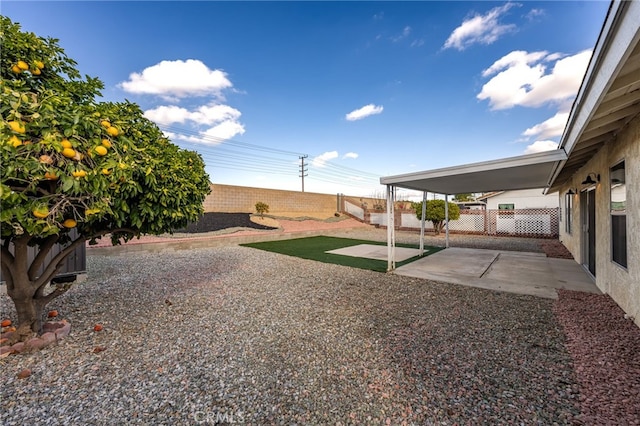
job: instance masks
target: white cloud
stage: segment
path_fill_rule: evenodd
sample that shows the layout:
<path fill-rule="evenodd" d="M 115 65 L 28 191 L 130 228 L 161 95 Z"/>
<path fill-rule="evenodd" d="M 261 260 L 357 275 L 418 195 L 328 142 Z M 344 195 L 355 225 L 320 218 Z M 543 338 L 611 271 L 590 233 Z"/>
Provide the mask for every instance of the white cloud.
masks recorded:
<path fill-rule="evenodd" d="M 527 66 L 531 63 L 534 63 L 543 59 L 548 56 L 548 52 L 544 51 L 541 51 L 529 53 L 525 51 L 513 51 L 496 61 L 487 69 L 483 70 L 482 75 L 483 77 L 487 77 L 500 71 L 524 65 Z"/>
<path fill-rule="evenodd" d="M 217 145 L 238 135 L 244 134 L 245 130 L 243 125 L 237 122 L 231 120 L 227 120 L 220 123 L 215 126 L 200 132 L 196 135 L 187 135 L 179 133 L 167 132 L 163 133 L 172 140 L 181 140 L 193 143 L 212 145 Z"/>
<path fill-rule="evenodd" d="M 411 31 L 412 30 L 410 26 L 405 26 L 401 34 L 398 35 L 391 38 L 392 41 L 394 42 L 398 42 L 404 39 L 410 35 Z"/>
<path fill-rule="evenodd" d="M 542 138 L 549 138 L 561 136 L 569 116 L 569 112 L 558 112 L 552 117 L 525 130 L 522 134 L 524 136 Z"/>
<path fill-rule="evenodd" d="M 536 9 L 534 8 L 529 11 L 525 16 L 529 21 L 533 21 L 537 18 L 545 15 L 545 13 L 544 9 Z"/>
<path fill-rule="evenodd" d="M 220 70 L 212 70 L 199 60 L 189 59 L 188 60 L 164 61 L 144 69 L 141 73 L 131 73 L 128 81 L 122 82 L 119 86 L 129 93 L 157 95 L 166 98 L 182 98 L 190 96 L 215 96 L 222 99 L 222 91 L 233 86 L 226 73 Z"/>
<path fill-rule="evenodd" d="M 215 126 L 208 129 L 203 132 L 203 135 L 207 138 L 221 139 L 224 140 L 230 139 L 237 135 L 245 134 L 245 130 L 243 125 L 235 121 L 231 120 L 226 120 Z"/>
<path fill-rule="evenodd" d="M 325 167 L 327 161 L 337 158 L 339 154 L 338 153 L 337 151 L 330 151 L 322 154 L 314 158 L 311 162 L 312 165 L 316 167 Z"/>
<path fill-rule="evenodd" d="M 160 106 L 156 108 L 145 111 L 144 115 L 149 119 L 159 124 L 163 124 L 167 125 L 175 123 L 183 123 L 186 121 L 191 121 L 198 124 L 209 125 L 229 120 L 236 121 L 241 115 L 240 111 L 227 105 L 217 104 L 212 105 L 204 105 L 199 107 L 194 111 L 190 111 L 184 108 L 176 106 Z"/>
<path fill-rule="evenodd" d="M 357 159 L 359 155 L 357 153 L 351 152 L 347 152 L 349 153 L 344 154 L 342 158 L 345 159 Z"/>
<path fill-rule="evenodd" d="M 379 114 L 383 112 L 383 106 L 377 106 L 373 104 L 368 104 L 345 115 L 346 120 L 350 121 L 354 121 L 359 120 L 372 115 Z"/>
<path fill-rule="evenodd" d="M 165 135 L 169 135 L 170 139 L 178 139 L 196 143 L 217 144 L 224 140 L 230 139 L 245 132 L 244 125 L 238 121 L 241 115 L 240 111 L 227 105 L 213 104 L 215 105 L 204 105 L 199 107 L 193 111 L 173 105 L 167 106 L 160 106 L 156 108 L 145 111 L 144 116 L 160 125 L 170 125 L 176 123 L 183 124 L 187 122 L 194 124 L 201 129 L 205 126 L 211 126 L 204 130 L 201 130 L 197 136 L 180 134 L 173 132 L 165 132 Z"/>
<path fill-rule="evenodd" d="M 538 106 L 543 104 L 550 100 L 561 100 L 574 97 L 577 93 L 591 57 L 591 50 L 587 50 L 574 55 L 559 59 L 555 64 L 551 73 L 545 75 L 533 85 L 528 95 L 528 104 L 532 106 Z"/>
<path fill-rule="evenodd" d="M 191 113 L 187 109 L 176 106 L 159 106 L 159 107 L 145 111 L 144 116 L 150 120 L 158 124 L 184 123 Z"/>
<path fill-rule="evenodd" d="M 560 103 L 575 96 L 579 88 L 591 55 L 591 50 L 586 50 L 571 56 L 561 57 L 559 53 L 513 51 L 498 60 L 482 72 L 483 77 L 488 77 L 495 74 L 482 88 L 481 92 L 476 96 L 480 100 L 489 100 L 491 109 L 496 110 L 505 109 L 517 106 L 537 107 L 550 102 Z M 556 61 L 550 72 L 546 73 L 547 63 Z"/>
<path fill-rule="evenodd" d="M 549 140 L 540 140 L 542 141 L 537 141 L 527 146 L 524 152 L 525 154 L 529 154 L 552 150 L 557 149 L 559 143 Z"/>
<path fill-rule="evenodd" d="M 519 6 L 518 4 L 509 2 L 501 6 L 492 9 L 484 15 L 477 14 L 469 19 L 465 19 L 461 25 L 454 30 L 445 42 L 443 49 L 454 48 L 461 51 L 474 44 L 491 44 L 496 41 L 499 37 L 505 34 L 516 30 L 515 24 L 501 24 L 498 19 L 514 6 Z"/>

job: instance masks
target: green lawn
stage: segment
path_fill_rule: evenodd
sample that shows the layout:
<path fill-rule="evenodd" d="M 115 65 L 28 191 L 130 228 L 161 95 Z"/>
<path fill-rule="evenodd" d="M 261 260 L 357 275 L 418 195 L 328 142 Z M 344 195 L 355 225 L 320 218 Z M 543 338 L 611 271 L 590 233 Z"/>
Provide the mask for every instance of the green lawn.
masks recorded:
<path fill-rule="evenodd" d="M 386 243 L 382 242 L 343 238 L 322 236 L 310 237 L 286 240 L 241 244 L 242 246 L 249 247 L 322 262 L 329 263 L 382 272 L 387 271 L 387 261 L 325 253 L 328 251 L 361 244 L 386 245 Z M 442 249 L 438 247 L 425 246 L 425 256 L 430 255 Z M 416 256 L 401 262 L 396 262 L 396 266 L 400 266 L 412 262 L 420 257 Z M 416 245 L 403 244 L 395 244 L 399 247 L 420 248 Z"/>

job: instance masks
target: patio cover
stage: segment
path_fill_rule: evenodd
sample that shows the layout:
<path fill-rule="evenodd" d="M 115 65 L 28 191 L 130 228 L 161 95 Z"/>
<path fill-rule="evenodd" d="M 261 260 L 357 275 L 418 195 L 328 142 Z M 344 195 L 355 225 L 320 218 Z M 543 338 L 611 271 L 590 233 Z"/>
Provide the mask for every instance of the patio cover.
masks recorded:
<path fill-rule="evenodd" d="M 381 184 L 421 191 L 450 195 L 454 194 L 512 190 L 542 188 L 550 186 L 550 179 L 562 161 L 567 159 L 565 151 L 561 149 L 476 163 L 379 178 Z"/>
<path fill-rule="evenodd" d="M 388 271 L 395 269 L 395 239 L 394 210 L 395 188 L 398 187 L 422 191 L 424 195 L 423 200 L 423 218 L 421 222 L 420 253 L 422 255 L 424 244 L 424 231 L 425 227 L 424 212 L 427 192 L 444 194 L 446 201 L 448 195 L 453 194 L 498 191 L 541 188 L 546 188 L 550 186 L 552 177 L 568 157 L 562 148 L 550 151 L 458 166 L 400 175 L 383 177 L 379 181 L 387 187 L 387 219 Z M 446 247 L 449 247 L 449 232 L 447 220 L 445 229 L 446 235 Z M 445 203 L 445 214 L 448 218 L 448 204 Z"/>

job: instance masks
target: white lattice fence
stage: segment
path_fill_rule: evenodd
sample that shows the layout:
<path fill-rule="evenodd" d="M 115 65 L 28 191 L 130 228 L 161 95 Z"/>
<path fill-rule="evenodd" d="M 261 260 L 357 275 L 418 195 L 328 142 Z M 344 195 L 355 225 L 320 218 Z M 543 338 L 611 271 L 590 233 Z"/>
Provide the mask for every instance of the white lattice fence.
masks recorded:
<path fill-rule="evenodd" d="M 558 208 L 551 209 L 530 209 L 508 210 L 487 210 L 487 216 L 488 234 L 493 235 L 541 236 L 547 237 L 558 235 Z"/>
<path fill-rule="evenodd" d="M 485 233 L 485 216 L 483 210 L 461 210 L 459 219 L 449 221 L 449 229 L 453 231 L 469 233 Z"/>

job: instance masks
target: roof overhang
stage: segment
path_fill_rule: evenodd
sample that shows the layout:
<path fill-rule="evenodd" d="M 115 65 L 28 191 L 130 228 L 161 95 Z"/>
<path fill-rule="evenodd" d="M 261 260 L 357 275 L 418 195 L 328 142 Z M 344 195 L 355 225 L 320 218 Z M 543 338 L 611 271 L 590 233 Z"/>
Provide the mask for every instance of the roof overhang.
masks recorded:
<path fill-rule="evenodd" d="M 556 169 L 550 179 L 549 192 L 554 192 L 571 179 L 574 174 L 580 169 L 607 143 L 615 139 L 619 131 L 640 114 L 640 2 L 613 0 L 611 4 L 584 78 L 571 110 L 570 115 L 559 145 L 568 155 L 568 159 Z"/>
<path fill-rule="evenodd" d="M 563 149 L 470 164 L 399 175 L 383 177 L 379 180 L 381 184 L 422 191 L 443 194 L 453 194 L 511 190 L 542 188 L 549 186 L 549 178 L 567 157 Z"/>

